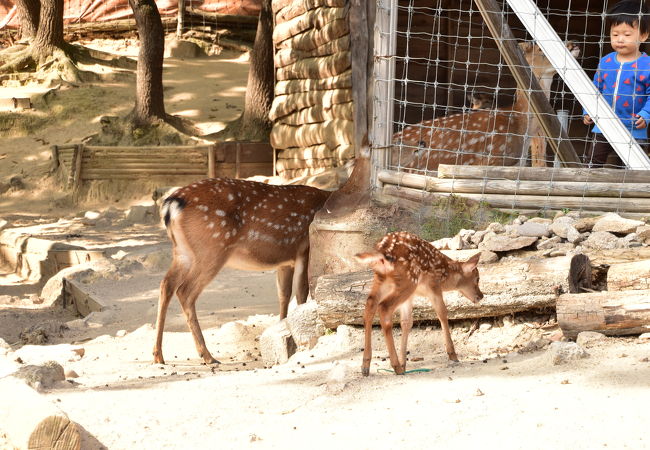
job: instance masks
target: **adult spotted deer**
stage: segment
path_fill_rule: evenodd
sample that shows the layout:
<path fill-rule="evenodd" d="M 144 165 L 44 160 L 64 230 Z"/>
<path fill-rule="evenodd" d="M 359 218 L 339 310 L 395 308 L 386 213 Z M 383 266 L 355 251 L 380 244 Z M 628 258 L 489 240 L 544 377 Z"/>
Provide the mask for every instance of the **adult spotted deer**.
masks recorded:
<path fill-rule="evenodd" d="M 528 100 L 524 92 L 518 89 L 512 110 L 498 109 L 491 110 L 473 109 L 465 113 L 452 115 L 424 121 L 418 124 L 408 126 L 393 136 L 393 141 L 416 150 L 411 161 L 406 164 L 407 168 L 418 169 L 436 170 L 439 164 L 476 165 L 515 165 L 520 161 L 530 142 L 530 138 L 534 136 L 533 157 L 537 165 L 542 165 L 545 158 L 545 143 L 540 123 L 530 113 Z M 551 84 L 556 70 L 537 45 L 529 43 L 519 43 L 520 48 L 548 98 L 550 97 Z M 574 56 L 579 55 L 579 48 L 572 43 L 566 44 Z"/>
<path fill-rule="evenodd" d="M 435 310 L 444 334 L 447 354 L 451 361 L 458 361 L 449 330 L 447 309 L 443 299 L 443 291 L 457 290 L 474 303 L 478 302 L 484 297 L 479 287 L 479 274 L 477 266 L 480 255 L 475 255 L 466 262 L 452 260 L 428 243 L 417 236 L 407 232 L 394 232 L 386 235 L 375 246 L 376 251 L 354 255 L 359 261 L 369 265 L 374 271 L 373 285 L 366 303 L 364 318 L 365 339 L 362 369 L 362 374 L 368 377 L 371 358 L 371 333 L 373 319 L 377 310 L 389 353 L 391 364 L 396 374 L 404 374 L 406 362 L 407 342 L 413 322 L 413 297 L 418 294 L 427 297 Z M 402 333 L 399 359 L 396 351 L 392 331 L 392 315 L 399 308 Z"/>
<path fill-rule="evenodd" d="M 280 306 L 280 318 L 285 318 L 293 287 L 299 304 L 304 303 L 308 294 L 309 226 L 316 212 L 323 206 L 330 193 L 313 187 L 294 185 L 281 186 L 236 179 L 212 178 L 200 181 L 178 189 L 164 200 L 161 211 L 173 248 L 173 257 L 171 267 L 161 282 L 156 329 L 157 333 L 153 353 L 155 362 L 164 364 L 162 349 L 163 330 L 168 306 L 173 295 L 177 294 L 200 357 L 207 363 L 218 363 L 207 349 L 195 310 L 196 300 L 205 287 L 225 266 L 246 270 L 264 270 L 277 269 L 277 287 Z"/>

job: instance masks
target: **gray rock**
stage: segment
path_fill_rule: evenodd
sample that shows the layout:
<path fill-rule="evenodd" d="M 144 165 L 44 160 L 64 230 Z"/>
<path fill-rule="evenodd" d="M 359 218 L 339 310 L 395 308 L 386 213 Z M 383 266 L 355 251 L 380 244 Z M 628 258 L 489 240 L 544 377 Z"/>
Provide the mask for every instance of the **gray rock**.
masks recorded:
<path fill-rule="evenodd" d="M 50 337 L 51 336 L 62 337 L 64 332 L 67 328 L 67 326 L 60 322 L 47 322 L 34 325 L 23 330 L 19 334 L 19 338 L 23 344 L 28 344 L 41 345 L 47 343 Z"/>
<path fill-rule="evenodd" d="M 539 217 L 533 217 L 528 220 L 528 222 L 543 224 L 545 224 L 549 226 L 553 223 L 553 220 L 545 218 Z"/>
<path fill-rule="evenodd" d="M 90 220 L 96 220 L 100 217 L 100 213 L 96 211 L 86 211 L 84 214 L 84 218 Z"/>
<path fill-rule="evenodd" d="M 501 235 L 496 235 L 483 240 L 479 245 L 479 249 L 483 250 L 487 250 L 495 252 L 501 252 L 520 249 L 531 245 L 539 239 L 533 236 L 532 237 L 522 236 L 514 238 Z"/>
<path fill-rule="evenodd" d="M 455 235 L 455 236 L 448 240 L 447 245 L 448 249 L 451 250 L 461 250 L 465 248 L 464 242 L 460 234 Z"/>
<path fill-rule="evenodd" d="M 543 223 L 539 223 L 528 221 L 520 225 L 516 229 L 518 236 L 533 236 L 540 237 L 544 236 L 546 237 L 550 236 L 549 226 Z"/>
<path fill-rule="evenodd" d="M 553 236 L 553 237 L 543 240 L 539 241 L 536 246 L 538 250 L 543 250 L 552 249 L 556 247 L 561 243 L 562 239 L 561 237 L 557 236 Z"/>
<path fill-rule="evenodd" d="M 635 231 L 638 236 L 639 241 L 643 243 L 648 244 L 650 243 L 650 226 L 648 225 L 643 225 L 639 227 L 637 227 L 636 231 Z M 1 225 L 0 228 L 1 230 Z"/>
<path fill-rule="evenodd" d="M 505 230 L 505 226 L 502 224 L 498 222 L 491 222 L 486 229 L 487 231 L 491 231 L 495 233 L 503 233 Z"/>
<path fill-rule="evenodd" d="M 567 241 L 573 244 L 579 243 L 580 242 L 587 238 L 577 230 L 573 225 L 569 225 L 567 228 L 567 235 L 566 237 Z"/>
<path fill-rule="evenodd" d="M 364 344 L 364 332 L 363 328 L 359 328 L 347 325 L 338 325 L 336 332 L 336 337 L 339 349 L 343 352 L 356 351 L 363 348 Z"/>
<path fill-rule="evenodd" d="M 622 217 L 615 213 L 608 213 L 603 216 L 594 224 L 593 229 L 594 232 L 600 231 L 621 234 L 628 234 L 636 231 L 638 227 L 645 225 L 645 222 L 637 220 L 627 219 Z"/>
<path fill-rule="evenodd" d="M 581 233 L 587 232 L 591 232 L 595 223 L 603 216 L 599 216 L 597 217 L 587 217 L 578 219 L 574 224 L 574 228 Z"/>
<path fill-rule="evenodd" d="M 6 220 L 0 219 L 0 231 L 6 228 L 8 228 L 9 224 Z"/>
<path fill-rule="evenodd" d="M 587 331 L 585 332 L 580 332 L 576 339 L 576 343 L 580 346 L 587 348 L 597 343 L 597 342 L 606 340 L 608 338 L 604 334 L 596 332 Z"/>
<path fill-rule="evenodd" d="M 286 319 L 267 328 L 260 337 L 260 350 L 263 362 L 266 367 L 270 367 L 279 364 L 286 363 L 289 359 L 297 350 L 296 344 L 291 335 L 286 323 Z"/>
<path fill-rule="evenodd" d="M 485 251 L 481 251 L 481 255 L 479 260 L 479 264 L 488 264 L 496 262 L 499 260 L 499 255 L 494 252 L 487 250 L 483 250 Z"/>
<path fill-rule="evenodd" d="M 13 375 L 17 378 L 23 379 L 30 386 L 38 390 L 47 389 L 55 385 L 57 382 L 65 380 L 65 375 L 63 367 L 58 363 L 54 361 L 48 361 L 41 365 L 26 365 L 17 370 Z"/>
<path fill-rule="evenodd" d="M 175 39 L 170 41 L 167 48 L 169 57 L 186 58 L 195 58 L 201 55 L 202 49 L 195 43 L 190 41 Z"/>
<path fill-rule="evenodd" d="M 573 342 L 552 342 L 547 351 L 548 358 L 553 365 L 558 365 L 566 363 L 570 361 L 581 359 L 588 357 L 589 355 L 583 347 Z"/>
<path fill-rule="evenodd" d="M 451 240 L 451 238 L 442 238 L 435 241 L 430 242 L 436 249 L 443 250 L 449 249 L 449 243 Z"/>
<path fill-rule="evenodd" d="M 125 221 L 129 224 L 138 224 L 153 223 L 159 220 L 159 214 L 158 209 L 155 204 L 151 203 L 152 204 L 139 205 L 135 205 L 130 208 L 127 213 Z"/>
<path fill-rule="evenodd" d="M 573 224 L 577 221 L 573 218 L 568 216 L 561 216 L 554 220 L 550 227 L 551 232 L 560 237 L 566 240 L 569 226 L 573 226 Z"/>
<path fill-rule="evenodd" d="M 587 239 L 580 244 L 584 247 L 599 250 L 610 249 L 614 249 L 619 247 L 619 240 L 616 236 L 611 233 L 604 231 L 596 231 L 591 233 Z"/>
<path fill-rule="evenodd" d="M 325 332 L 325 328 L 317 313 L 317 302 L 311 301 L 298 306 L 289 312 L 286 319 L 287 325 L 292 337 L 298 348 L 313 348 L 316 344 L 318 340 Z"/>
<path fill-rule="evenodd" d="M 640 340 L 650 340 L 650 333 L 642 333 L 639 337 Z"/>
<path fill-rule="evenodd" d="M 326 387 L 327 392 L 331 394 L 337 394 L 343 391 L 347 385 L 348 381 L 352 378 L 353 369 L 347 365 L 339 361 L 336 361 L 327 376 Z"/>
<path fill-rule="evenodd" d="M 475 245 L 477 245 L 481 243 L 484 238 L 488 233 L 488 231 L 486 230 L 479 230 L 481 231 L 476 231 L 470 238 L 470 242 Z"/>

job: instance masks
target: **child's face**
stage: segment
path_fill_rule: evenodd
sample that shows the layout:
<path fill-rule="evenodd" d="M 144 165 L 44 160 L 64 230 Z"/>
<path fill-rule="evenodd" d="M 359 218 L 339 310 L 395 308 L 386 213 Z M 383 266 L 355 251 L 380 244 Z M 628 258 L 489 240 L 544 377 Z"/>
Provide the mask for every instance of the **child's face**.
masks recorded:
<path fill-rule="evenodd" d="M 641 34 L 638 27 L 633 27 L 625 23 L 621 23 L 612 26 L 610 29 L 610 36 L 612 48 L 617 52 L 619 56 L 625 57 L 630 56 L 636 56 L 638 52 L 640 44 L 648 38 L 648 34 Z"/>

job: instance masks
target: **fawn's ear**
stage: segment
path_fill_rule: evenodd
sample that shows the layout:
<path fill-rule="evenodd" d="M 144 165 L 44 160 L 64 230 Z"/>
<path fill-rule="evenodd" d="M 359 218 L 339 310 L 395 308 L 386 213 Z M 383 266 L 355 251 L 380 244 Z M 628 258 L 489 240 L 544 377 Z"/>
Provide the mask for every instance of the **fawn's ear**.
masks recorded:
<path fill-rule="evenodd" d="M 375 251 L 376 252 L 369 252 L 359 253 L 354 256 L 358 261 L 367 265 L 373 270 L 381 273 L 385 273 L 393 269 L 393 264 L 385 258 L 383 254 Z"/>
<path fill-rule="evenodd" d="M 479 261 L 481 254 L 477 253 L 465 262 L 462 263 L 462 267 L 464 272 L 467 273 L 471 273 L 476 267 Z"/>

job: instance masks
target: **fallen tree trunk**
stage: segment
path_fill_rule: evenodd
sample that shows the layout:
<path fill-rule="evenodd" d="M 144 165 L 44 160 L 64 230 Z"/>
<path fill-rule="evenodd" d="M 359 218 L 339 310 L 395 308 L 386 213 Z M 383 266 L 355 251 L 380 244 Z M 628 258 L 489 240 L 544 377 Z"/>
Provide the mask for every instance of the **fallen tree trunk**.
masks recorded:
<path fill-rule="evenodd" d="M 607 273 L 607 287 L 608 291 L 641 290 L 650 289 L 650 260 L 642 260 L 625 263 L 611 265 Z"/>
<path fill-rule="evenodd" d="M 22 380 L 10 376 L 0 379 L 0 397 L 4 406 L 0 409 L 0 429 L 7 435 L 14 446 L 23 449 L 48 449 L 79 450 L 81 441 L 78 427 L 60 410 L 56 406 L 30 387 Z"/>
<path fill-rule="evenodd" d="M 650 331 L 650 290 L 636 290 L 634 291 L 609 291 L 575 294 L 565 294 L 560 296 L 557 301 L 557 321 L 566 337 L 573 338 L 583 331 L 594 331 L 609 335 L 621 335 L 638 334 Z"/>
<path fill-rule="evenodd" d="M 554 258 L 527 260 L 516 260 L 493 264 L 479 266 L 481 280 L 480 287 L 485 296 L 479 304 L 474 304 L 456 292 L 447 292 L 444 297 L 449 311 L 449 319 L 465 319 L 500 316 L 527 310 L 554 307 L 559 294 L 568 291 L 572 256 L 563 256 Z M 313 298 L 318 304 L 318 314 L 328 328 L 334 328 L 342 324 L 362 325 L 365 303 L 372 284 L 372 271 L 366 271 L 322 276 L 318 278 Z M 426 298 L 415 298 L 413 314 L 415 322 L 438 319 Z M 574 279 L 580 278 L 580 274 L 571 274 Z M 398 314 L 393 319 L 398 323 Z"/>

